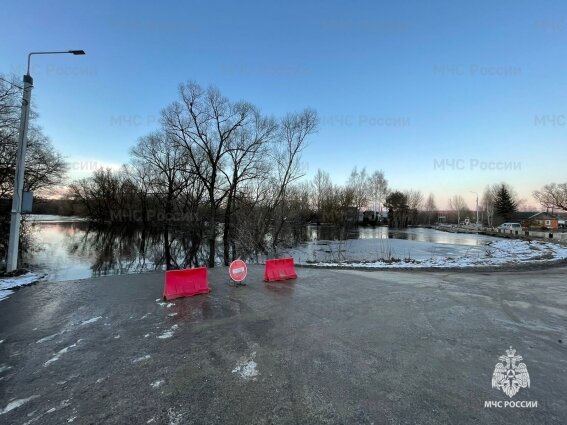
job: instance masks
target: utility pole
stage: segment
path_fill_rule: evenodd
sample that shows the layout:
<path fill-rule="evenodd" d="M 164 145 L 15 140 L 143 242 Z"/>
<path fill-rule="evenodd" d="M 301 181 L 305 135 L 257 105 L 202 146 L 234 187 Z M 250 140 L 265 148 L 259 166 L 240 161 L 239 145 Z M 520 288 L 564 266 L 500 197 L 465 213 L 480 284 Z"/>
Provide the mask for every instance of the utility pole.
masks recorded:
<path fill-rule="evenodd" d="M 23 94 L 19 132 L 18 147 L 16 157 L 16 168 L 14 182 L 14 191 L 12 203 L 7 264 L 7 272 L 17 269 L 21 215 L 26 150 L 27 144 L 27 133 L 30 109 L 31 93 L 33 86 L 33 80 L 29 73 L 23 76 Z"/>
<path fill-rule="evenodd" d="M 31 91 L 33 87 L 33 80 L 30 74 L 31 55 L 60 54 L 84 55 L 86 53 L 82 50 L 71 50 L 67 51 L 39 52 L 28 53 L 27 72 L 23 77 L 23 95 L 19 130 L 18 147 L 16 157 L 16 165 L 14 181 L 14 187 L 11 214 L 9 241 L 6 269 L 9 272 L 17 269 L 18 262 L 19 244 L 24 178 L 26 149 L 27 147 L 27 134 L 30 110 L 31 96 Z"/>
<path fill-rule="evenodd" d="M 473 193 L 476 195 L 476 226 L 478 229 L 479 223 L 479 200 L 478 193 L 473 191 L 470 192 Z"/>

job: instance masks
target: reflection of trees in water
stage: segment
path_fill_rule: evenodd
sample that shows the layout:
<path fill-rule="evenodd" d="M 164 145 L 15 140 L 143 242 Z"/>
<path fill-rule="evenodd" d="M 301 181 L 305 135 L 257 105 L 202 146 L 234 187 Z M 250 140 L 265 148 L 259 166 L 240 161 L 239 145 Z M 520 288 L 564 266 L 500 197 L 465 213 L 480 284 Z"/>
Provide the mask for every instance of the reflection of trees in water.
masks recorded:
<path fill-rule="evenodd" d="M 93 259 L 91 268 L 94 276 L 164 269 L 168 262 L 166 257 L 169 252 L 171 268 L 175 269 L 202 266 L 206 265 L 209 256 L 208 245 L 203 243 L 203 233 L 200 228 L 192 229 L 178 227 L 170 230 L 166 239 L 162 228 L 156 227 L 91 227 L 86 228 L 80 232 L 67 232 L 66 237 L 69 254 Z M 286 232 L 290 245 L 306 239 L 306 232 L 304 227 L 300 230 Z M 250 261 L 259 261 L 258 252 L 250 252 L 239 245 L 242 250 L 237 253 L 241 258 Z M 222 253 L 219 248 L 216 254 L 217 261 L 222 261 Z M 169 246 L 169 250 L 164 249 L 166 240 Z"/>
<path fill-rule="evenodd" d="M 170 268 L 187 268 L 207 265 L 209 249 L 208 244 L 203 244 L 206 226 L 170 225 L 167 239 L 170 250 L 165 249 L 164 229 L 161 225 L 145 226 L 95 226 L 86 222 L 34 222 L 25 224 L 27 238 L 25 244 L 27 251 L 23 258 L 23 267 L 59 267 L 73 267 L 74 263 L 89 264 L 93 276 L 159 270 L 163 270 L 167 263 L 166 254 L 170 255 Z M 234 256 L 250 262 L 261 262 L 266 258 L 274 254 L 269 250 L 271 229 L 268 227 L 266 241 L 263 247 L 243 238 L 238 238 L 234 244 Z M 285 227 L 280 237 L 282 247 L 291 247 L 307 239 L 308 234 L 305 226 L 291 224 Z M 223 247 L 219 243 L 215 257 L 218 265 L 223 261 Z M 39 262 L 34 258 L 37 254 L 40 258 Z M 218 234 L 223 234 L 221 225 Z"/>
<path fill-rule="evenodd" d="M 92 268 L 94 276 L 161 269 L 167 262 L 166 253 L 169 252 L 170 262 L 174 268 L 182 268 L 202 265 L 206 258 L 207 254 L 202 247 L 198 233 L 187 230 L 182 231 L 174 230 L 168 233 L 168 239 L 169 250 L 165 250 L 165 239 L 163 230 L 154 228 L 125 227 L 91 227 L 86 229 L 79 239 L 69 244 L 69 254 L 85 256 L 93 258 Z"/>
<path fill-rule="evenodd" d="M 35 248 L 33 231 L 32 230 L 32 225 L 23 218 L 21 224 L 20 231 L 19 252 L 20 257 L 29 253 Z M 0 267 L 4 270 L 9 241 L 10 217 L 2 217 L 0 220 L 0 263 L 3 265 Z"/>

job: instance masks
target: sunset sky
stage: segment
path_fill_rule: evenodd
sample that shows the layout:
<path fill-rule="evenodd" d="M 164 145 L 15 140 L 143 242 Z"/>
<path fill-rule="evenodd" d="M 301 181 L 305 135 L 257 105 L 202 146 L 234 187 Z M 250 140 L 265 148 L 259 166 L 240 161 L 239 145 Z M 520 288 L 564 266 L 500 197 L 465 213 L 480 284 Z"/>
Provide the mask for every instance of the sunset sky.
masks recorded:
<path fill-rule="evenodd" d="M 29 51 L 85 49 L 87 56 L 66 55 L 34 57 L 31 74 L 34 78 L 33 104 L 40 114 L 39 123 L 55 145 L 70 161 L 73 177 L 82 176 L 97 166 L 115 166 L 128 161 L 128 151 L 138 138 L 157 128 L 160 110 L 177 97 L 177 84 L 190 80 L 217 86 L 228 98 L 253 102 L 266 114 L 277 116 L 309 106 L 317 110 L 322 124 L 304 154 L 309 178 L 320 168 L 330 172 L 335 183 L 343 183 L 354 166 L 383 170 L 392 188 L 433 192 L 441 209 L 452 194 L 461 194 L 473 209 L 475 196 L 471 191 L 483 192 L 485 185 L 505 181 L 533 206 L 530 193 L 548 182 L 567 182 L 567 53 L 567 3 L 561 1 L 437 2 L 371 2 L 287 1 L 269 5 L 265 2 L 160 1 L 151 5 L 132 1 L 115 2 L 31 1 L 3 3 L 3 38 L 0 48 L 0 74 L 21 76 L 25 71 L 26 56 Z"/>

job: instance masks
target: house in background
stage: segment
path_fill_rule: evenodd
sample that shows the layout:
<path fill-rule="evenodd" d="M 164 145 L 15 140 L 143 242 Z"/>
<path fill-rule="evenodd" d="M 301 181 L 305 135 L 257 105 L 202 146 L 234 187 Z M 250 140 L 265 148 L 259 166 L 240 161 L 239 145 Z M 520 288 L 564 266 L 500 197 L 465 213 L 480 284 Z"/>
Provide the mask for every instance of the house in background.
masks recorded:
<path fill-rule="evenodd" d="M 387 210 L 379 211 L 367 210 L 362 213 L 362 219 L 360 222 L 365 225 L 378 225 L 387 224 Z"/>
<path fill-rule="evenodd" d="M 520 222 L 523 228 L 544 229 L 554 230 L 559 228 L 559 221 L 556 215 L 545 212 L 518 212 L 514 214 L 513 220 Z"/>

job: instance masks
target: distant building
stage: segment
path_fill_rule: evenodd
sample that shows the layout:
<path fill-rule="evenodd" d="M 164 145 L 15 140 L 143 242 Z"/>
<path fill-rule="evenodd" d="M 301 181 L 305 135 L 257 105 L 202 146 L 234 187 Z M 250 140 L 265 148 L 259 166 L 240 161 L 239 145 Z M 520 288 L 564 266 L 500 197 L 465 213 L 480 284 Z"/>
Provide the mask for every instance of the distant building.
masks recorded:
<path fill-rule="evenodd" d="M 387 212 L 383 210 L 382 214 L 378 211 L 367 210 L 362 213 L 362 216 L 360 222 L 366 225 L 379 225 L 387 222 Z"/>
<path fill-rule="evenodd" d="M 559 228 L 559 220 L 557 216 L 546 212 L 516 212 L 511 221 L 518 221 L 525 228 L 531 228 L 548 229 L 553 230 Z"/>

